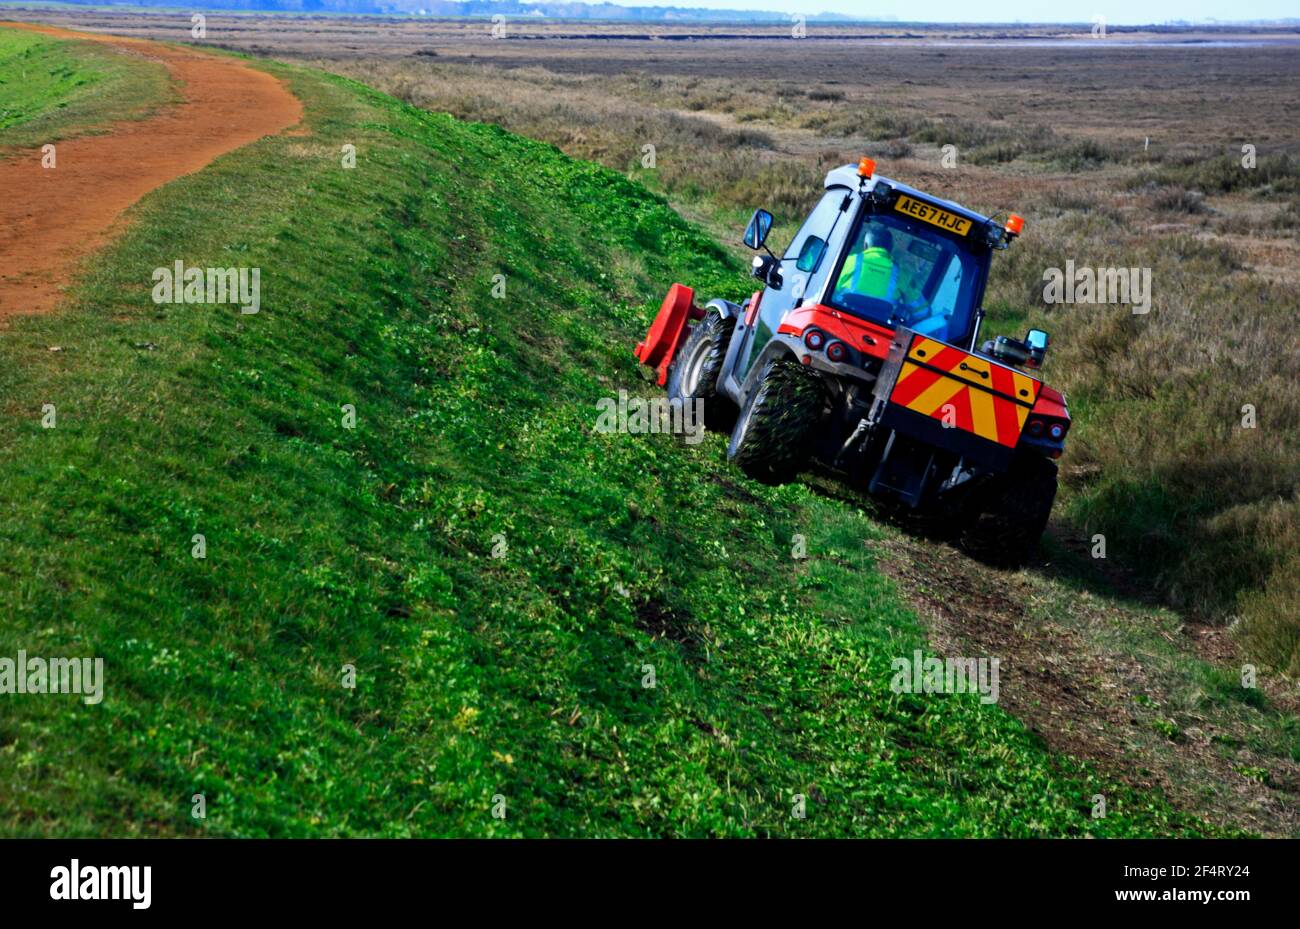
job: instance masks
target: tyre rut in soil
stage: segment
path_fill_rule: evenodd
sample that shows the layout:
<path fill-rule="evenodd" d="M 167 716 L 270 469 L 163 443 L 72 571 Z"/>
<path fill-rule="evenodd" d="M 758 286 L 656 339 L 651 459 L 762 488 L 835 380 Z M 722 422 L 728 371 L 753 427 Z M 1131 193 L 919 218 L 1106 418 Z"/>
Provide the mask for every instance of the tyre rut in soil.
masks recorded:
<path fill-rule="evenodd" d="M 711 431 L 729 431 L 736 419 L 736 408 L 730 400 L 717 392 L 718 380 L 736 320 L 724 316 L 716 310 L 710 310 L 702 320 L 696 324 L 671 367 L 667 383 L 667 392 L 670 400 L 676 399 L 686 404 L 696 400 L 703 400 L 704 426 Z"/>
<path fill-rule="evenodd" d="M 777 484 L 791 481 L 808 459 L 808 446 L 811 433 L 820 418 L 825 400 L 824 389 L 819 380 L 790 359 L 775 359 L 766 363 L 760 375 L 757 387 L 742 411 L 729 443 L 728 456 L 749 478 L 768 484 Z"/>

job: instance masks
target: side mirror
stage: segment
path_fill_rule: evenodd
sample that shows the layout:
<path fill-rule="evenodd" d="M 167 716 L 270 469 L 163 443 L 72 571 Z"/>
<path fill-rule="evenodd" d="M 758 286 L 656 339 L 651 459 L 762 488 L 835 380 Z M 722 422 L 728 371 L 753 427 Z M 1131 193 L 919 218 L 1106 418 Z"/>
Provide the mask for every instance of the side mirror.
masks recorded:
<path fill-rule="evenodd" d="M 799 254 L 796 266 L 799 271 L 810 273 L 815 272 L 827 248 L 826 240 L 816 236 L 809 236 L 804 242 Z"/>
<path fill-rule="evenodd" d="M 1029 358 L 1026 364 L 1031 367 L 1040 367 L 1044 359 L 1049 342 L 1049 336 L 1046 331 L 1038 329 L 1031 329 L 1026 333 L 1025 344 L 1029 351 Z"/>
<path fill-rule="evenodd" d="M 762 209 L 757 209 L 751 218 L 744 235 L 744 243 L 752 249 L 757 250 L 763 246 L 770 231 L 773 220 L 772 214 Z"/>

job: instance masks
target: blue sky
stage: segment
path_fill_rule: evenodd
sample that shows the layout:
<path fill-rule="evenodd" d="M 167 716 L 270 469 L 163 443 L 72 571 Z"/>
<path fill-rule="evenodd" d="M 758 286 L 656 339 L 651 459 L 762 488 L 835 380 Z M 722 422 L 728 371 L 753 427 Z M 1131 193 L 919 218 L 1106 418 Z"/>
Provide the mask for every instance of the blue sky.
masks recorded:
<path fill-rule="evenodd" d="M 795 13 L 836 12 L 860 17 L 891 16 L 901 20 L 944 22 L 1031 22 L 1054 21 L 1091 22 L 1096 15 L 1104 16 L 1108 22 L 1120 24 L 1139 24 L 1186 20 L 1198 21 L 1208 19 L 1235 21 L 1265 19 L 1300 18 L 1300 4 L 1293 0 L 1248 0 L 1244 3 L 1225 0 L 1136 0 L 1119 4 L 1102 0 L 1059 0 L 1049 3 L 1038 0 L 1003 0 L 981 4 L 963 0 L 927 0 L 923 3 L 888 0 L 877 2 L 858 2 L 854 0 L 618 0 L 626 5 L 672 5 L 686 7 L 757 9 Z"/>

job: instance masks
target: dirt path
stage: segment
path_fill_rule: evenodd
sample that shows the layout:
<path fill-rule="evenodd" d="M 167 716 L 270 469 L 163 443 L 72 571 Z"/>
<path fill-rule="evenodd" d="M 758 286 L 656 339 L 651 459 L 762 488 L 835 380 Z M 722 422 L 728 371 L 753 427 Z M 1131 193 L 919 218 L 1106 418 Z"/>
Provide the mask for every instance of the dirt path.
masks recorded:
<path fill-rule="evenodd" d="M 184 101 L 146 119 L 115 124 L 108 134 L 69 139 L 57 144 L 55 169 L 42 168 L 40 151 L 23 152 L 0 163 L 0 322 L 13 315 L 47 312 L 53 309 L 80 261 L 110 239 L 116 219 L 142 196 L 176 178 L 203 168 L 218 156 L 297 124 L 303 115 L 300 101 L 276 78 L 234 59 L 142 40 L 76 32 L 52 27 L 6 22 L 0 26 L 33 31 L 59 38 L 100 42 L 162 62 L 177 85 Z"/>
<path fill-rule="evenodd" d="M 1141 789 L 1160 788 L 1180 808 L 1216 823 L 1274 837 L 1300 836 L 1300 763 L 1261 744 L 1264 716 L 1235 701 L 1218 702 L 1178 665 L 1178 654 L 1190 654 L 1235 670 L 1242 664 L 1223 631 L 1183 624 L 1175 630 L 1149 630 L 1152 615 L 1132 608 L 1104 582 L 1090 590 L 1061 565 L 1042 564 L 1027 572 L 1000 572 L 981 566 L 940 543 L 901 534 L 895 539 L 873 544 L 882 564 L 926 621 L 932 644 L 938 654 L 1001 656 L 1001 705 L 1043 738 L 1051 749 L 1091 761 L 1110 775 Z M 1268 698 L 1283 715 L 1295 712 L 1295 692 L 1280 685 L 1268 688 Z M 1163 637 L 1171 648 L 1157 647 Z"/>

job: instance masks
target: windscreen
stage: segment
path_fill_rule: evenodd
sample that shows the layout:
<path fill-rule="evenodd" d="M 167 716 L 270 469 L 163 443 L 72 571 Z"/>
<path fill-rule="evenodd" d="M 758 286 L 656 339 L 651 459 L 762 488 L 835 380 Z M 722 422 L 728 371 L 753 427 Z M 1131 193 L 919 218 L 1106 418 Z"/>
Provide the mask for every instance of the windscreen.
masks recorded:
<path fill-rule="evenodd" d="M 960 341 L 968 334 L 984 261 L 964 242 L 921 223 L 884 213 L 867 215 L 858 228 L 836 276 L 830 302 L 838 308 L 892 327 L 905 326 L 926 336 L 946 342 Z"/>

